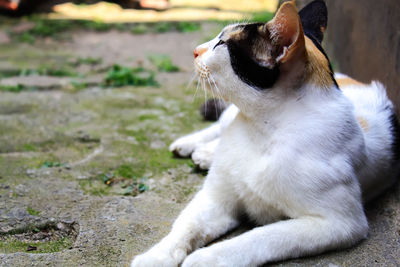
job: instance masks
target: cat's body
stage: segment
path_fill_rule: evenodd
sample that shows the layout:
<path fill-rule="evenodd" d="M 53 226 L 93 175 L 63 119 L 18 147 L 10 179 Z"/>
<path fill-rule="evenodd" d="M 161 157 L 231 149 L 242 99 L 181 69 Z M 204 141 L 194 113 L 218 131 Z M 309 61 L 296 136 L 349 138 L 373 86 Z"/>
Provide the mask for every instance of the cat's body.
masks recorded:
<path fill-rule="evenodd" d="M 393 172 L 396 167 L 391 168 L 393 163 L 392 157 L 398 157 L 398 144 L 393 144 L 397 134 L 393 132 L 394 120 L 394 113 L 392 103 L 388 100 L 384 86 L 378 82 L 373 82 L 366 84 L 356 81 L 343 74 L 337 73 L 335 77 L 342 93 L 351 103 L 352 107 L 352 113 L 362 130 L 364 142 L 369 150 L 364 152 L 369 154 L 361 161 L 363 162 L 357 175 L 362 189 L 364 201 L 367 201 L 375 197 L 394 182 L 395 176 Z M 170 145 L 170 150 L 183 157 L 191 156 L 195 164 L 205 170 L 209 169 L 214 158 L 215 151 L 220 141 L 221 133 L 232 123 L 240 110 L 232 103 L 224 112 L 221 116 L 218 122 L 207 128 L 178 139 Z M 391 153 L 386 153 L 390 149 L 394 151 Z M 326 126 L 326 122 L 322 123 Z"/>
<path fill-rule="evenodd" d="M 318 253 L 331 249 L 350 246 L 367 236 L 368 224 L 363 210 L 360 186 L 367 188 L 368 198 L 392 183 L 395 179 L 390 175 L 396 162 L 394 126 L 392 118 L 393 108 L 382 86 L 376 82 L 366 87 L 360 96 L 360 86 L 348 86 L 347 92 L 339 90 L 326 57 L 318 46 L 320 26 L 302 29 L 299 17 L 293 3 L 287 3 L 282 6 L 273 20 L 266 24 L 231 25 L 225 28 L 219 36 L 195 50 L 195 61 L 200 76 L 210 83 L 210 90 L 215 90 L 226 100 L 235 104 L 226 110 L 218 123 L 209 128 L 179 140 L 172 145 L 171 149 L 184 156 L 190 155 L 201 144 L 205 144 L 213 158 L 209 173 L 202 188 L 177 218 L 170 233 L 146 253 L 136 257 L 131 266 L 199 266 L 255 266 L 268 262 Z M 260 226 L 239 236 L 202 248 L 209 242 L 237 226 L 243 214 Z M 319 0 L 310 7 L 324 10 L 325 5 Z"/>

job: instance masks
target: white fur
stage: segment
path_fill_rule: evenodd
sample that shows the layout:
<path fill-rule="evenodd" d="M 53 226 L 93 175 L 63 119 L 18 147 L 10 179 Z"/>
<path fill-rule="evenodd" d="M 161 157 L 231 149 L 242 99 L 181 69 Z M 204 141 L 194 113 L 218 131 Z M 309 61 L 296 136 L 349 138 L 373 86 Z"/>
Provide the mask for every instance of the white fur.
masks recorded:
<path fill-rule="evenodd" d="M 297 90 L 278 89 L 258 91 L 244 83 L 236 76 L 230 66 L 228 51 L 224 45 L 212 49 L 217 42 L 217 38 L 201 46 L 209 50 L 196 60 L 197 64 L 204 65 L 210 70 L 212 82 L 210 88 L 227 100 L 235 103 L 223 115 L 218 123 L 200 132 L 179 139 L 171 145 L 170 150 L 183 151 L 182 155 L 197 154 L 196 150 L 209 145 L 210 140 L 217 143 L 210 170 L 202 188 L 178 217 L 168 235 L 148 251 L 134 258 L 131 266 L 193 266 L 255 266 L 268 262 L 318 253 L 332 249 L 347 247 L 366 237 L 368 226 L 362 205 L 360 183 L 369 192 L 376 183 L 376 174 L 388 175 L 392 158 L 390 124 L 387 113 L 382 107 L 391 106 L 381 85 L 377 83 L 362 88 L 346 88 L 343 93 L 335 88 L 328 90 L 318 88 L 312 84 L 307 84 Z M 244 213 L 260 226 L 231 239 L 204 247 L 209 242 L 225 233 L 239 224 L 239 219 Z M 356 118 L 359 113 L 369 121 L 370 130 L 364 134 Z M 393 180 L 387 179 L 379 182 L 387 185 Z"/>

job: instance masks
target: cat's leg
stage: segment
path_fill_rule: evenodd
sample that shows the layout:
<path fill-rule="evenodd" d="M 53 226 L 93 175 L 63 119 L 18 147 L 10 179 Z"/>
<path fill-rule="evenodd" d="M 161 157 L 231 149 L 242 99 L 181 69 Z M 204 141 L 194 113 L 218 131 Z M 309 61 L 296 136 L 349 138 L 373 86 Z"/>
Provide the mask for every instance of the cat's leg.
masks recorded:
<path fill-rule="evenodd" d="M 216 148 L 220 142 L 220 138 L 217 138 L 212 141 L 207 143 L 204 145 L 197 148 L 196 148 L 191 157 L 196 166 L 203 170 L 207 170 L 210 168 L 214 155 Z"/>
<path fill-rule="evenodd" d="M 145 267 L 178 266 L 191 251 L 203 246 L 212 240 L 220 236 L 238 225 L 237 217 L 235 213 L 237 209 L 234 206 L 236 198 L 229 194 L 224 195 L 220 193 L 216 193 L 213 188 L 205 186 L 181 213 L 173 225 L 171 232 L 157 244 L 145 253 L 134 258 L 130 267 Z"/>
<path fill-rule="evenodd" d="M 198 148 L 214 140 L 220 136 L 223 129 L 229 126 L 236 116 L 239 110 L 235 105 L 231 104 L 221 115 L 219 121 L 213 124 L 209 127 L 197 132 L 184 136 L 180 138 L 175 141 L 170 145 L 169 150 L 179 156 L 184 157 L 188 157 Z"/>
<path fill-rule="evenodd" d="M 368 229 L 367 221 L 365 217 L 356 219 L 337 214 L 336 217 L 327 218 L 310 216 L 296 219 L 281 221 L 268 225 L 256 228 L 239 236 L 226 241 L 220 242 L 211 246 L 197 250 L 186 258 L 182 265 L 183 267 L 198 266 L 233 266 L 237 267 L 244 266 L 257 266 L 268 262 L 281 260 L 320 253 L 324 251 L 342 247 L 347 247 L 357 242 L 366 237 Z"/>
<path fill-rule="evenodd" d="M 219 137 L 221 130 L 220 123 L 216 122 L 209 127 L 199 131 L 182 137 L 176 140 L 170 145 L 169 150 L 178 156 L 183 157 L 189 157 L 193 152 L 196 148 Z"/>

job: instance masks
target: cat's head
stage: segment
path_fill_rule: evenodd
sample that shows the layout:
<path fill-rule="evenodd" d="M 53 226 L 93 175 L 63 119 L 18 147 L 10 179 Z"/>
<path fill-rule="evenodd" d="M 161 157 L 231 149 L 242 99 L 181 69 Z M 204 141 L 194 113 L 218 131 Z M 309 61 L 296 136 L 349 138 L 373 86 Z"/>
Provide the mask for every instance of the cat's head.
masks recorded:
<path fill-rule="evenodd" d="M 307 6 L 298 13 L 293 2 L 286 2 L 281 6 L 272 20 L 266 23 L 247 23 L 230 25 L 224 28 L 219 35 L 210 41 L 199 46 L 194 50 L 195 68 L 202 82 L 215 94 L 240 106 L 241 101 L 248 105 L 254 104 L 251 98 L 255 97 L 255 102 L 260 97 L 268 98 L 288 95 L 303 87 L 304 83 L 310 83 L 323 89 L 335 88 L 335 83 L 329 61 L 320 44 L 327 25 L 327 12 L 325 3 L 321 0 L 316 0 Z"/>

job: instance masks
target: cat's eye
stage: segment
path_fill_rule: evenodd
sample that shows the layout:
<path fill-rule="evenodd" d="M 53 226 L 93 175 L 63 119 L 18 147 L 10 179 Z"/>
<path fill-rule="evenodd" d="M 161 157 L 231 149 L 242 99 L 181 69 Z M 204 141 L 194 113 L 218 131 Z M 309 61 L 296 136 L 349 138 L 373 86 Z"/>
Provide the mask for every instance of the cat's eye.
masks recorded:
<path fill-rule="evenodd" d="M 225 44 L 225 41 L 221 40 L 219 40 L 219 42 L 214 46 L 213 51 L 217 46 Z"/>

